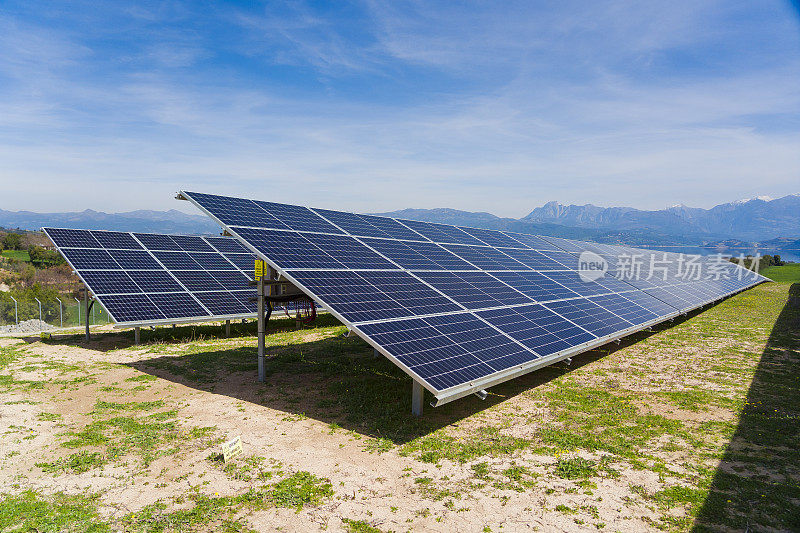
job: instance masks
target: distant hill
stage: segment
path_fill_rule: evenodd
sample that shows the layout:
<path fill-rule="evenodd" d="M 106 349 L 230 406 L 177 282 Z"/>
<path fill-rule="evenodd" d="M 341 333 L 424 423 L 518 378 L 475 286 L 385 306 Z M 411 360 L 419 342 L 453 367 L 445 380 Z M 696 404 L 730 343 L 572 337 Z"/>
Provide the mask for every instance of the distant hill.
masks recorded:
<path fill-rule="evenodd" d="M 536 209 L 520 220 L 531 222 L 543 222 L 595 229 L 634 230 L 651 230 L 670 235 L 687 236 L 691 235 L 708 239 L 735 239 L 751 242 L 764 241 L 779 238 L 800 238 L 800 193 L 777 199 L 761 197 L 718 205 L 710 209 L 694 208 L 680 205 L 657 211 L 647 211 L 626 207 L 603 208 L 589 204 L 582 206 L 561 204 L 557 202 L 550 202 Z"/>
<path fill-rule="evenodd" d="M 90 210 L 79 212 L 53 213 L 38 213 L 27 211 L 7 211 L 0 209 L 0 227 L 30 230 L 37 230 L 45 226 L 85 229 L 100 229 L 124 231 L 201 234 L 219 234 L 220 228 L 205 215 L 190 215 L 176 210 L 158 211 L 140 210 L 122 213 L 107 213 Z"/>

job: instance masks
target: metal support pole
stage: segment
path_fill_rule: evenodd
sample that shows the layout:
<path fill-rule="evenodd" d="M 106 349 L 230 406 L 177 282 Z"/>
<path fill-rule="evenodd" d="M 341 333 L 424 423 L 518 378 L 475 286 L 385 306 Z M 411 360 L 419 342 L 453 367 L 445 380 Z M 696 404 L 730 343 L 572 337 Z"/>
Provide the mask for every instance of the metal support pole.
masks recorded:
<path fill-rule="evenodd" d="M 63 328 L 63 305 L 62 301 L 58 297 L 60 316 L 60 327 Z"/>
<path fill-rule="evenodd" d="M 41 301 L 37 298 L 34 298 L 38 303 L 39 308 L 40 324 L 39 323 L 40 329 L 43 329 L 42 322 L 43 322 L 42 309 L 42 305 Z"/>
<path fill-rule="evenodd" d="M 141 340 L 141 334 L 140 327 L 135 327 L 134 330 L 134 339 L 135 345 L 139 345 Z"/>
<path fill-rule="evenodd" d="M 231 322 L 229 319 L 225 321 L 225 333 L 226 337 L 230 337 L 231 335 Z"/>
<path fill-rule="evenodd" d="M 422 416 L 423 410 L 424 389 L 421 384 L 414 380 L 412 383 L 412 414 L 417 417 Z"/>
<path fill-rule="evenodd" d="M 81 313 L 80 312 L 81 309 L 80 302 L 78 299 L 73 297 L 77 304 L 77 309 L 78 315 L 77 326 L 80 326 Z"/>
<path fill-rule="evenodd" d="M 88 343 L 90 340 L 90 334 L 89 313 L 90 309 L 89 300 L 89 294 L 88 287 L 84 287 L 84 295 L 85 317 L 85 339 Z"/>
<path fill-rule="evenodd" d="M 265 311 L 264 278 L 263 276 L 258 279 L 257 289 L 258 333 L 258 376 L 259 382 L 266 382 L 265 355 Z"/>
<path fill-rule="evenodd" d="M 15 307 L 15 322 L 18 326 L 19 323 L 18 312 L 18 303 L 16 299 L 9 295 L 10 298 L 14 301 Z"/>

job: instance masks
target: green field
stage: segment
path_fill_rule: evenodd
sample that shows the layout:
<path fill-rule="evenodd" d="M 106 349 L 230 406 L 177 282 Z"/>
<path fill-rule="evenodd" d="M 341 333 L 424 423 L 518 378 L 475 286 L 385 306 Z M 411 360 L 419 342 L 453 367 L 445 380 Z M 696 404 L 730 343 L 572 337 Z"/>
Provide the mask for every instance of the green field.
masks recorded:
<path fill-rule="evenodd" d="M 800 282 L 800 263 L 793 263 L 782 266 L 773 266 L 765 269 L 760 273 L 776 282 L 793 283 Z"/>
<path fill-rule="evenodd" d="M 290 530 L 406 531 L 421 530 L 506 531 L 535 522 L 539 531 L 800 531 L 800 269 L 791 264 L 765 273 L 779 282 L 762 284 L 705 309 L 576 357 L 571 366 L 560 363 L 491 388 L 485 402 L 471 396 L 425 412 L 420 420 L 410 416 L 410 379 L 388 360 L 372 358 L 372 349 L 326 314 L 313 329 L 295 330 L 293 320 L 272 320 L 268 323 L 266 383 L 256 382 L 254 325 L 235 325 L 232 339 L 221 338 L 219 326 L 191 326 L 144 331 L 144 345 L 132 347 L 132 333 L 97 334 L 88 346 L 77 335 L 0 347 L 0 389 L 8 405 L 26 402 L 38 423 L 19 422 L 0 438 L 9 483 L 0 487 L 0 530 L 16 523 L 32 530 L 80 529 L 93 522 L 98 531 L 273 530 L 291 520 Z M 137 487 L 146 485 L 155 502 L 139 509 L 118 490 L 105 489 L 124 477 Z M 244 456 L 225 466 L 219 458 L 218 443 L 241 430 L 248 445 Z M 78 473 L 88 477 L 83 490 L 67 493 L 25 491 L 40 476 L 54 478 L 52 486 L 68 487 Z M 11 446 L 14 439 L 29 439 L 37 448 Z M 326 460 L 313 462 L 319 449 Z"/>
<path fill-rule="evenodd" d="M 30 261 L 30 257 L 27 251 L 23 250 L 2 250 L 2 257 L 15 260 L 28 262 Z"/>

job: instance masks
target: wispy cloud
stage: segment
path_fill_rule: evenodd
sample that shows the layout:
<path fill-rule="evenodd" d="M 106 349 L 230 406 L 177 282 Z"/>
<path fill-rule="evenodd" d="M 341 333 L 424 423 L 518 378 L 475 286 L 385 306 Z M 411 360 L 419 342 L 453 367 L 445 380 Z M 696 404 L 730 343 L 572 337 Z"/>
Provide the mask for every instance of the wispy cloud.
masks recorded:
<path fill-rule="evenodd" d="M 800 68 L 800 43 L 789 6 L 776 3 L 687 2 L 646 6 L 638 2 L 578 3 L 531 7 L 530 2 L 449 6 L 419 2 L 371 2 L 321 10 L 299 2 L 269 3 L 254 9 L 215 7 L 202 12 L 193 5 L 173 2 L 154 7 L 107 5 L 100 10 L 80 9 L 47 19 L 21 5 L 0 14 L 0 94 L 0 167 L 5 209 L 80 209 L 189 208 L 172 200 L 175 189 L 190 188 L 360 211 L 446 206 L 519 217 L 547 200 L 656 208 L 678 203 L 704 206 L 759 194 L 775 196 L 796 192 L 800 168 L 800 94 L 795 90 Z"/>

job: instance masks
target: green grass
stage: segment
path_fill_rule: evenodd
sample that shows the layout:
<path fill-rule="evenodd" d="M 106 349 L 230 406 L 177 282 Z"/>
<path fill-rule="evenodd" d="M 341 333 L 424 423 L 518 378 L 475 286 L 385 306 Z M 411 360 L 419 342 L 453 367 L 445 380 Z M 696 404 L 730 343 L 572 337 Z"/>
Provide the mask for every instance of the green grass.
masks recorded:
<path fill-rule="evenodd" d="M 3 250 L 1 255 L 6 258 L 19 261 L 30 262 L 30 256 L 27 250 Z"/>
<path fill-rule="evenodd" d="M 35 532 L 48 533 L 72 532 L 103 533 L 111 530 L 110 526 L 98 516 L 96 509 L 96 499 L 82 496 L 71 496 L 60 494 L 45 496 L 31 490 L 15 495 L 0 495 L 0 531 L 11 533 Z"/>
<path fill-rule="evenodd" d="M 765 276 L 776 282 L 789 283 L 795 283 L 800 282 L 800 263 L 794 263 L 781 266 L 772 266 L 765 269 L 760 273 Z"/>

